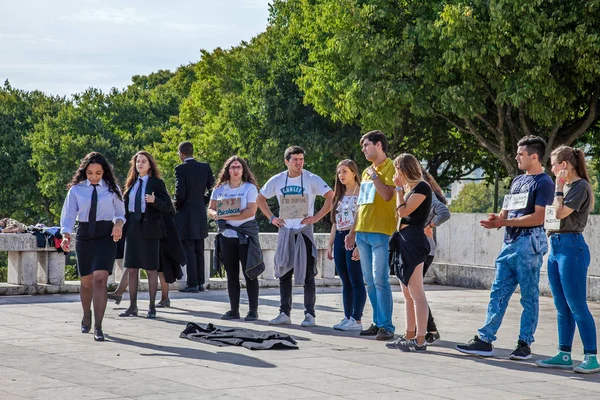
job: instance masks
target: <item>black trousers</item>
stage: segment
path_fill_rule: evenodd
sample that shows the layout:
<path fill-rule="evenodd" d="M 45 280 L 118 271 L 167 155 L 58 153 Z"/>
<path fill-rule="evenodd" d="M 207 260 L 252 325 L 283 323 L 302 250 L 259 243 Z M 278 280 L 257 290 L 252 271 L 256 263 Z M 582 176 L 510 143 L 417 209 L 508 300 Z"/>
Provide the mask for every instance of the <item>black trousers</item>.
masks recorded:
<path fill-rule="evenodd" d="M 204 285 L 205 281 L 204 243 L 204 239 L 199 239 L 195 240 L 181 240 L 186 254 L 187 262 L 187 286 L 191 287 Z"/>
<path fill-rule="evenodd" d="M 437 327 L 434 320 L 431 310 L 429 307 L 428 319 L 427 328 L 427 332 L 433 332 L 437 331 Z M 423 270 L 423 277 L 433 262 L 434 256 L 429 255 L 426 259 Z"/>
<path fill-rule="evenodd" d="M 304 283 L 304 300 L 305 314 L 309 312 L 312 316 L 316 316 L 315 311 L 316 295 L 315 276 L 315 260 L 312 256 L 312 243 L 304 234 L 303 236 L 307 253 L 307 258 L 306 275 Z M 280 295 L 281 301 L 280 312 L 282 312 L 289 316 L 292 308 L 292 279 L 294 270 L 293 269 L 280 278 Z"/>
<path fill-rule="evenodd" d="M 219 238 L 223 264 L 225 268 L 227 276 L 227 286 L 229 297 L 231 311 L 235 313 L 239 313 L 240 294 L 241 290 L 239 276 L 241 263 L 246 283 L 246 289 L 248 297 L 249 307 L 249 311 L 257 311 L 259 294 L 259 284 L 258 279 L 251 279 L 245 274 L 246 268 L 246 263 L 248 251 L 248 244 L 240 244 L 238 238 L 229 238 L 222 235 Z"/>

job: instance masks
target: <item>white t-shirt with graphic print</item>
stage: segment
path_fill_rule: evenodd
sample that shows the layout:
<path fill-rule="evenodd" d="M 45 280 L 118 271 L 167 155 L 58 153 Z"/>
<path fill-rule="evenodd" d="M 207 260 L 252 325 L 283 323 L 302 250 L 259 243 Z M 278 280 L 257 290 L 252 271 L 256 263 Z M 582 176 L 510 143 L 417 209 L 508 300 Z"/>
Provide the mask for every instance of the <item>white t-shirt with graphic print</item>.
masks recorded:
<path fill-rule="evenodd" d="M 228 183 L 222 185 L 214 189 L 211 195 L 211 200 L 216 200 L 229 199 L 239 197 L 240 199 L 240 210 L 244 210 L 248 207 L 248 203 L 256 203 L 256 199 L 258 194 L 258 191 L 255 185 L 244 181 L 238 188 L 230 188 Z M 252 217 L 241 220 L 228 220 L 227 223 L 232 226 L 239 226 L 247 222 L 255 219 L 254 214 Z M 227 229 L 223 232 L 223 236 L 233 238 L 237 238 L 237 232 L 231 229 Z"/>
<path fill-rule="evenodd" d="M 316 196 L 323 196 L 327 193 L 332 190 L 324 180 L 318 176 L 304 169 L 301 175 L 294 178 L 288 177 L 288 171 L 282 172 L 274 176 L 261 188 L 260 192 L 264 197 L 269 198 L 277 196 L 278 201 L 281 205 L 281 197 L 284 195 L 301 195 L 303 194 L 308 196 L 308 216 L 314 216 L 314 205 Z M 285 219 L 286 227 L 292 229 L 300 229 L 305 226 L 300 223 L 303 219 Z"/>

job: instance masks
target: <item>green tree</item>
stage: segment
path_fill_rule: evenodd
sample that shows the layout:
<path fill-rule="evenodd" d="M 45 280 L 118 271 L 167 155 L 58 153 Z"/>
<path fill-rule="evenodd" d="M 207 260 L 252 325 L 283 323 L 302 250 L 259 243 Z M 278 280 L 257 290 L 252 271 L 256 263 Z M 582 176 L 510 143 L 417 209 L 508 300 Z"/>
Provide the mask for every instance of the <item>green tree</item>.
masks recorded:
<path fill-rule="evenodd" d="M 449 206 L 451 212 L 468 213 L 493 213 L 494 191 L 494 185 L 492 184 L 482 182 L 480 183 L 470 182 L 472 183 L 466 183 L 455 200 Z M 499 208 L 501 208 L 504 195 L 506 195 L 510 186 L 510 181 L 506 180 L 504 183 L 500 182 L 498 201 Z"/>
<path fill-rule="evenodd" d="M 598 122 L 598 97 L 600 93 L 600 20 L 596 17 L 600 11 L 599 2 L 502 0 L 448 1 L 399 2 L 388 0 L 292 0 L 275 2 L 275 9 L 293 10 L 290 25 L 299 32 L 309 61 L 302 64 L 302 76 L 297 80 L 307 100 L 319 112 L 343 121 L 360 119 L 362 125 L 381 126 L 390 120 L 397 127 L 407 106 L 415 117 L 441 119 L 454 128 L 464 140 L 475 140 L 480 147 L 501 161 L 508 175 L 516 175 L 518 171 L 513 157 L 518 139 L 527 134 L 536 134 L 548 139 L 548 151 L 561 144 L 572 144 Z M 446 139 L 439 131 L 435 136 L 444 144 Z"/>

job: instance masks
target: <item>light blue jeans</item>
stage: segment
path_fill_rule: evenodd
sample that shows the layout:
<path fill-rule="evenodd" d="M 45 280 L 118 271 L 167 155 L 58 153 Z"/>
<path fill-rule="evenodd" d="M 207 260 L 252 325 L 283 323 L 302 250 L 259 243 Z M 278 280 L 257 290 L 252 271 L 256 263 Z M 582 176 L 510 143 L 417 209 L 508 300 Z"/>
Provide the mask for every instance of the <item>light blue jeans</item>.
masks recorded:
<path fill-rule="evenodd" d="M 539 311 L 539 286 L 540 272 L 544 255 L 548 250 L 548 244 L 545 232 L 542 228 L 533 228 L 525 231 L 512 242 L 504 244 L 500 253 L 496 260 L 496 271 L 495 280 L 492 286 L 485 324 L 478 332 L 481 340 L 490 343 L 496 340 L 496 334 L 502 322 L 509 301 L 517 286 L 520 285 L 521 297 L 521 303 L 523 310 L 521 316 L 519 340 L 525 341 L 528 345 L 534 342 L 534 334 L 537 327 Z"/>
<path fill-rule="evenodd" d="M 393 301 L 391 287 L 389 281 L 388 248 L 389 236 L 384 234 L 365 232 L 357 232 L 356 237 L 356 243 L 359 250 L 361 267 L 364 279 L 367 286 L 367 293 L 373 308 L 373 323 L 380 328 L 383 328 L 391 332 L 395 332 L 395 328 L 392 323 Z"/>
<path fill-rule="evenodd" d="M 595 321 L 586 303 L 587 273 L 590 262 L 590 252 L 583 235 L 579 233 L 563 233 L 550 236 L 550 252 L 548 260 L 548 276 L 557 312 L 559 347 L 561 351 L 571 352 L 576 324 L 580 334 L 584 349 L 584 354 L 597 354 L 597 342 Z"/>

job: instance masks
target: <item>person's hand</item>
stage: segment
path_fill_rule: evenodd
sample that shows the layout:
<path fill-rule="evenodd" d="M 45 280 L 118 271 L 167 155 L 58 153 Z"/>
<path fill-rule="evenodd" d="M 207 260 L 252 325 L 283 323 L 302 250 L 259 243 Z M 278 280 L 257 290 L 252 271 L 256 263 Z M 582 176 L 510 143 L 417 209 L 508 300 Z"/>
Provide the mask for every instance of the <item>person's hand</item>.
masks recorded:
<path fill-rule="evenodd" d="M 63 235 L 63 238 L 61 242 L 61 247 L 62 249 L 65 253 L 69 253 L 70 251 L 70 235 Z"/>
<path fill-rule="evenodd" d="M 352 253 L 351 260 L 356 261 L 360 260 L 360 255 L 358 249 L 358 247 L 355 247 Z"/>
<path fill-rule="evenodd" d="M 556 176 L 556 191 L 560 191 L 562 192 L 564 187 L 565 181 L 566 183 L 567 170 L 563 169 L 558 172 Z"/>
<path fill-rule="evenodd" d="M 114 241 L 117 242 L 121 239 L 122 235 L 122 223 L 116 223 L 113 227 L 112 232 L 112 236 Z"/>
<path fill-rule="evenodd" d="M 355 238 L 355 233 L 350 233 L 344 238 L 345 249 L 349 251 L 354 249 L 356 245 Z"/>
<path fill-rule="evenodd" d="M 279 228 L 281 228 L 285 226 L 285 222 L 283 219 L 276 217 L 271 221 L 271 223 Z"/>
<path fill-rule="evenodd" d="M 369 166 L 366 171 L 369 176 L 373 176 L 372 175 L 377 173 L 377 172 L 373 166 Z"/>
<path fill-rule="evenodd" d="M 405 183 L 404 182 L 403 178 L 401 176 L 398 172 L 396 172 L 393 178 L 393 180 L 394 184 L 398 187 L 402 187 L 403 188 Z"/>
<path fill-rule="evenodd" d="M 429 225 L 425 227 L 424 231 L 426 236 L 429 238 L 433 239 L 433 227 L 432 229 L 431 225 Z"/>
<path fill-rule="evenodd" d="M 498 215 L 494 214 L 490 214 L 488 219 L 480 221 L 480 225 L 485 228 L 488 229 L 499 228 L 503 226 L 504 219 L 500 218 Z"/>
<path fill-rule="evenodd" d="M 327 251 L 327 257 L 329 260 L 333 260 L 334 259 L 333 254 L 333 246 L 329 246 L 328 250 Z"/>
<path fill-rule="evenodd" d="M 150 204 L 154 203 L 155 199 L 155 196 L 153 191 L 152 194 L 147 194 L 145 195 L 145 199 L 146 203 Z"/>
<path fill-rule="evenodd" d="M 314 216 L 308 216 L 301 221 L 300 224 L 304 225 L 308 225 L 317 223 L 319 219 Z"/>

